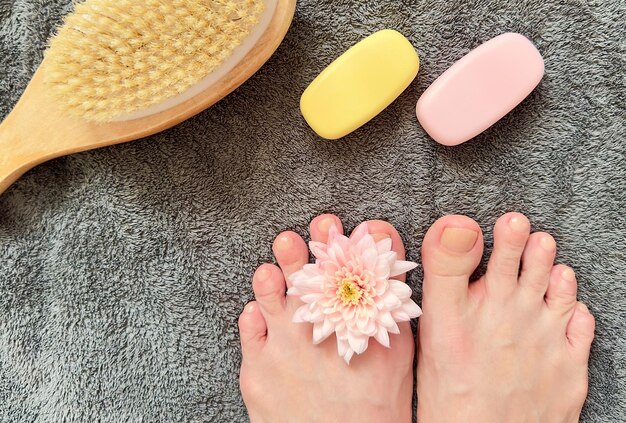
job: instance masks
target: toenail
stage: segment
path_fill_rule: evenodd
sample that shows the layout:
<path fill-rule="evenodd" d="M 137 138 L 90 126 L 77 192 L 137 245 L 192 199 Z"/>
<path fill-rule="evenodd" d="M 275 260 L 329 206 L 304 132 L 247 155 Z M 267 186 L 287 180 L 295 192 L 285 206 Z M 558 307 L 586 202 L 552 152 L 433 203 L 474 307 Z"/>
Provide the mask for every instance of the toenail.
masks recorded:
<path fill-rule="evenodd" d="M 582 303 L 578 303 L 577 308 L 580 311 L 584 313 L 589 313 L 589 311 L 586 305 Z"/>
<path fill-rule="evenodd" d="M 561 272 L 561 276 L 564 280 L 572 282 L 575 281 L 575 274 L 573 270 L 569 268 L 566 269 Z"/>
<path fill-rule="evenodd" d="M 377 234 L 372 234 L 372 237 L 376 243 L 382 240 L 391 238 L 389 234 L 385 233 L 375 233 Z"/>
<path fill-rule="evenodd" d="M 514 231 L 519 232 L 526 232 L 528 229 L 528 223 L 526 219 L 515 216 L 515 217 L 511 218 L 509 222 L 509 225 Z"/>
<path fill-rule="evenodd" d="M 270 275 L 271 275 L 271 271 L 269 268 L 265 267 L 260 267 L 256 272 L 255 277 L 256 277 L 258 281 L 263 282 L 269 279 Z"/>
<path fill-rule="evenodd" d="M 245 308 L 246 313 L 252 313 L 254 312 L 256 308 L 254 304 L 253 303 L 249 303 Z"/>
<path fill-rule="evenodd" d="M 329 232 L 330 227 L 335 224 L 335 220 L 331 217 L 325 217 L 319 222 L 318 226 L 319 230 L 325 233 Z"/>
<path fill-rule="evenodd" d="M 540 245 L 545 251 L 549 252 L 553 252 L 556 248 L 556 244 L 553 238 L 547 235 L 540 238 Z"/>
<path fill-rule="evenodd" d="M 474 230 L 465 228 L 445 228 L 442 234 L 441 241 L 442 246 L 454 252 L 461 253 L 469 252 L 475 246 L 478 236 L 478 232 Z"/>

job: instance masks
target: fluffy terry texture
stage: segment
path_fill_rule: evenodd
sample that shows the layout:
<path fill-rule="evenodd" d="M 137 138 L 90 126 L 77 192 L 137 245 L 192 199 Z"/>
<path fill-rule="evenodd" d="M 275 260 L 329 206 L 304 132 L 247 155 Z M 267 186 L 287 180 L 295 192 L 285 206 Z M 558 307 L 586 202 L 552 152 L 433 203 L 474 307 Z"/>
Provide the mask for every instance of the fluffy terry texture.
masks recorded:
<path fill-rule="evenodd" d="M 626 421 L 626 239 L 624 235 L 626 195 L 624 51 L 623 32 L 625 9 L 623 1 L 373 1 L 301 0 L 290 32 L 272 59 L 247 83 L 209 110 L 167 132 L 140 141 L 61 158 L 35 168 L 0 197 L 0 422 L 136 422 L 140 421 L 245 422 L 247 418 L 238 390 L 239 347 L 236 320 L 245 303 L 252 298 L 251 276 L 258 263 L 272 260 L 271 241 L 280 230 L 293 229 L 304 235 L 310 219 L 321 212 L 337 213 L 350 229 L 364 219 L 382 218 L 396 224 L 407 244 L 408 260 L 419 261 L 419 244 L 428 226 L 442 214 L 464 213 L 478 220 L 484 229 L 489 252 L 495 218 L 512 209 L 528 214 L 536 230 L 550 231 L 559 243 L 558 261 L 573 266 L 579 277 L 579 296 L 597 317 L 597 332 L 590 363 L 590 394 L 582 415 L 585 422 Z M 481 42 L 507 31 L 518 31 L 533 40 L 545 58 L 546 76 L 528 99 L 491 129 L 464 145 L 448 148 L 435 144 L 418 125 L 413 111 L 418 96 L 447 67 Z M 323 142 L 307 126 L 298 111 L 299 95 L 318 72 L 359 39 L 382 28 L 396 28 L 411 40 L 422 58 L 421 72 L 407 91 L 382 114 L 341 142 Z M 0 117 L 8 115 L 40 61 L 47 37 L 71 8 L 70 0 L 0 1 Z M 421 299 L 421 268 L 415 269 L 408 280 L 418 304 Z"/>

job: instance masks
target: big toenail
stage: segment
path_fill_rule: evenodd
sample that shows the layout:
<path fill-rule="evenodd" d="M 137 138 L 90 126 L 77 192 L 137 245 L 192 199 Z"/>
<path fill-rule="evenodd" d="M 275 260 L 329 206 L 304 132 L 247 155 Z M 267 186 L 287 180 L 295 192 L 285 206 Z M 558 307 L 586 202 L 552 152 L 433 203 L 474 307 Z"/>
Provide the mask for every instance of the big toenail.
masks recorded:
<path fill-rule="evenodd" d="M 561 272 L 561 276 L 564 280 L 572 282 L 575 281 L 575 274 L 573 270 L 569 268 L 566 269 Z"/>
<path fill-rule="evenodd" d="M 245 311 L 248 313 L 253 313 L 255 310 L 255 305 L 252 303 L 251 303 L 246 306 Z"/>
<path fill-rule="evenodd" d="M 262 267 L 257 270 L 255 275 L 258 281 L 263 282 L 269 279 L 271 272 L 267 267 Z"/>
<path fill-rule="evenodd" d="M 545 235 L 547 236 L 543 236 L 540 240 L 540 245 L 545 251 L 549 252 L 553 252 L 556 248 L 556 244 L 553 238 L 549 236 Z"/>
<path fill-rule="evenodd" d="M 478 236 L 478 232 L 474 230 L 465 228 L 445 228 L 442 234 L 441 241 L 442 246 L 454 252 L 461 253 L 469 252 L 475 246 Z"/>
<path fill-rule="evenodd" d="M 509 226 L 515 231 L 518 232 L 526 232 L 528 229 L 528 224 L 527 220 L 516 216 L 516 217 L 511 218 L 509 222 Z"/>

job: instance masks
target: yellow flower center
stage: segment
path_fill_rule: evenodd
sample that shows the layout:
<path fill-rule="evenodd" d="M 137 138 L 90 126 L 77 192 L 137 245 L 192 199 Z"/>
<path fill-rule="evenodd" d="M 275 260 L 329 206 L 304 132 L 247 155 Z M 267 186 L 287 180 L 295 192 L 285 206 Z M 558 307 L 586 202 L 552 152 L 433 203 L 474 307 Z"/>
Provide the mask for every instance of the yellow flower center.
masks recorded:
<path fill-rule="evenodd" d="M 342 280 L 337 289 L 337 295 L 345 305 L 357 305 L 362 296 L 362 289 L 354 280 L 346 278 Z"/>

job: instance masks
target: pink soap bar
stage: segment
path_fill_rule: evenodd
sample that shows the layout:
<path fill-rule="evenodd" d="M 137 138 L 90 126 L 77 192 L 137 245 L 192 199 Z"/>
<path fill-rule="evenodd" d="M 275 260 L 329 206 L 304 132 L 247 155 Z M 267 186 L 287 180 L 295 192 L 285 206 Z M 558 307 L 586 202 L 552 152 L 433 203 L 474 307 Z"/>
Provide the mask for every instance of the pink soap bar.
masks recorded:
<path fill-rule="evenodd" d="M 532 43 L 522 35 L 514 33 L 505 33 L 484 43 L 470 52 L 454 64 L 431 84 L 417 102 L 416 112 L 419 122 L 430 136 L 441 144 L 451 146 L 461 144 L 487 129 L 518 105 L 539 84 L 544 72 L 544 64 L 541 55 Z"/>

